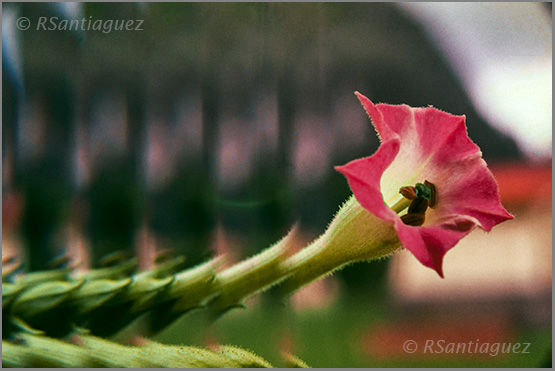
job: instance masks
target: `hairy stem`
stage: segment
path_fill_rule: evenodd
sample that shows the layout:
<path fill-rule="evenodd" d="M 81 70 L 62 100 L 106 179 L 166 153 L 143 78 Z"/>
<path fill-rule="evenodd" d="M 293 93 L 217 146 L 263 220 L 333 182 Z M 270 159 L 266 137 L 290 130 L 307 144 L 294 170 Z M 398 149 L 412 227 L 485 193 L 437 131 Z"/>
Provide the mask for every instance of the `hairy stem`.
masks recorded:
<path fill-rule="evenodd" d="M 288 277 L 283 284 L 284 293 L 290 293 L 305 285 L 350 263 L 380 258 L 390 254 L 400 247 L 400 243 L 392 226 L 369 213 L 352 196 L 341 208 L 324 234 L 317 239 L 311 244 L 288 259 L 284 263 L 284 270 L 288 273 Z"/>

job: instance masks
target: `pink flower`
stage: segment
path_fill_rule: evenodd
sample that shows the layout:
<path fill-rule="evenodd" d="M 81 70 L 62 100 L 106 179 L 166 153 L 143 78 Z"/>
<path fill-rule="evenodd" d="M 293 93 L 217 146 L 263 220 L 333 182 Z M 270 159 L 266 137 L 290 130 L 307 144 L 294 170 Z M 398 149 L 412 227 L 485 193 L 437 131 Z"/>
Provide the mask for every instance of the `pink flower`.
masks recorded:
<path fill-rule="evenodd" d="M 455 116 L 431 107 L 415 108 L 404 105 L 373 104 L 369 99 L 357 92 L 357 96 L 371 119 L 381 141 L 380 147 L 372 156 L 354 160 L 343 166 L 335 167 L 346 177 L 356 199 L 366 209 L 379 218 L 393 224 L 402 245 L 413 254 L 422 264 L 435 270 L 443 278 L 442 263 L 444 255 L 462 238 L 476 227 L 489 231 L 497 224 L 513 218 L 500 203 L 497 183 L 482 157 L 479 147 L 471 141 L 467 134 L 464 116 Z M 437 201 L 435 207 L 426 209 L 424 223 L 419 226 L 405 224 L 399 215 L 390 208 L 404 197 L 398 192 L 401 187 L 413 185 L 429 181 L 436 187 Z"/>

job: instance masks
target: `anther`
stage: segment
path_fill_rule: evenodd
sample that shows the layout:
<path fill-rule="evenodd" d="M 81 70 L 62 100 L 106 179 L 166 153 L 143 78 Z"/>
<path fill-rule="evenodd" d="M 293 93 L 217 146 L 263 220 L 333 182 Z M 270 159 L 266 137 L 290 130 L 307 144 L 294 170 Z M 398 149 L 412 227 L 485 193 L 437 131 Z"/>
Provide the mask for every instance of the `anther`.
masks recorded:
<path fill-rule="evenodd" d="M 425 216 L 424 212 L 419 214 L 406 214 L 402 216 L 401 217 L 401 221 L 402 220 L 404 224 L 414 226 L 419 226 L 423 224 L 425 220 Z"/>
<path fill-rule="evenodd" d="M 431 189 L 426 185 L 422 183 L 416 183 L 415 188 L 417 197 L 422 198 L 429 200 L 430 200 L 431 196 Z"/>
<path fill-rule="evenodd" d="M 422 183 L 416 183 L 415 186 L 409 186 L 401 187 L 399 191 L 406 199 L 411 200 L 411 202 L 405 215 L 401 216 L 402 223 L 413 226 L 419 226 L 424 224 L 426 211 L 428 207 L 435 207 L 437 204 L 437 192 L 434 184 L 426 180 Z"/>
<path fill-rule="evenodd" d="M 418 197 L 413 200 L 409 206 L 408 210 L 408 214 L 424 214 L 428 208 L 429 202 L 427 199 Z"/>
<path fill-rule="evenodd" d="M 399 192 L 401 195 L 407 199 L 412 200 L 413 200 L 417 197 L 416 192 L 416 190 L 414 186 L 407 186 L 399 188 Z"/>
<path fill-rule="evenodd" d="M 424 184 L 430 189 L 431 193 L 429 201 L 429 207 L 434 208 L 437 204 L 437 192 L 436 188 L 434 184 L 426 180 L 425 180 Z"/>
<path fill-rule="evenodd" d="M 404 224 L 414 226 L 419 226 L 424 224 L 426 211 L 428 207 L 435 207 L 437 204 L 437 193 L 435 185 L 425 179 L 424 183 L 416 183 L 415 186 L 404 186 L 399 189 L 399 193 L 402 194 L 405 200 L 411 200 L 406 214 L 400 217 Z M 397 212 L 400 212 L 400 210 L 393 209 Z M 400 204 L 401 200 L 397 203 Z"/>

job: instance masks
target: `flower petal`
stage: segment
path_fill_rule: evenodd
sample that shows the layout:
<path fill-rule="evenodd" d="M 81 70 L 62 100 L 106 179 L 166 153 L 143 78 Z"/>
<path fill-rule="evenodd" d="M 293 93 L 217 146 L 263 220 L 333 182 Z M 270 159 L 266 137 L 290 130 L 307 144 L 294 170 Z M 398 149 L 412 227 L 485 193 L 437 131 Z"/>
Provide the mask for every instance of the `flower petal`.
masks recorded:
<path fill-rule="evenodd" d="M 402 244 L 409 251 L 424 265 L 435 270 L 443 278 L 443 271 L 442 266 L 444 255 L 462 238 L 474 229 L 475 225 L 472 221 L 460 219 L 455 222 L 447 222 L 439 225 L 428 227 L 416 227 L 405 225 L 401 220 L 395 221 L 395 228 Z"/>
<path fill-rule="evenodd" d="M 463 215 L 474 218 L 476 224 L 487 231 L 500 222 L 514 218 L 501 205 L 496 181 L 482 158 L 480 149 L 468 136 L 464 116 L 452 115 L 432 107 L 414 108 L 404 105 L 373 104 L 370 100 L 359 93 L 355 93 L 371 118 L 374 125 L 381 138 L 400 138 L 401 146 L 397 156 L 383 175 L 380 188 L 385 200 L 391 205 L 399 198 L 398 191 L 399 187 L 429 180 L 436 185 L 440 201 L 437 209 L 431 212 L 429 221 L 445 220 L 448 216 Z"/>
<path fill-rule="evenodd" d="M 388 125 L 385 121 L 381 111 L 366 97 L 358 92 L 355 92 L 355 94 L 361 103 L 367 114 L 371 120 L 374 127 L 381 141 L 384 142 L 398 137 L 395 130 Z M 407 110 L 411 107 L 406 106 Z"/>
<path fill-rule="evenodd" d="M 434 269 L 442 276 L 442 263 L 445 253 L 477 225 L 487 231 L 500 222 L 513 218 L 501 205 L 497 183 L 482 157 L 479 147 L 470 140 L 467 133 L 464 116 L 452 115 L 432 107 L 414 108 L 407 105 L 374 104 L 367 98 L 357 92 L 357 96 L 370 118 L 383 144 L 373 156 L 351 162 L 337 169 L 346 176 L 353 193 L 361 205 L 382 219 L 393 222 L 403 246 L 409 250 L 425 265 Z M 418 227 L 405 225 L 397 215 L 386 207 L 402 197 L 398 192 L 400 187 L 426 181 L 432 182 L 436 187 L 438 201 L 436 207 L 427 211 L 424 225 Z"/>
<path fill-rule="evenodd" d="M 334 168 L 346 177 L 350 187 L 358 201 L 362 206 L 380 218 L 391 221 L 396 220 L 397 216 L 384 202 L 380 188 L 380 180 L 382 175 L 385 170 L 391 163 L 398 153 L 400 144 L 398 139 L 392 139 L 382 143 L 375 154 L 365 158 L 354 160 L 342 166 L 337 166 Z"/>
<path fill-rule="evenodd" d="M 432 175 L 430 181 L 435 180 L 438 196 L 438 208 L 430 211 L 429 217 L 430 223 L 457 215 L 463 215 L 473 218 L 478 226 L 488 232 L 496 225 L 504 221 L 512 219 L 512 215 L 505 210 L 500 201 L 498 185 L 482 158 L 478 158 L 456 164 L 444 168 L 442 172 L 438 172 Z"/>

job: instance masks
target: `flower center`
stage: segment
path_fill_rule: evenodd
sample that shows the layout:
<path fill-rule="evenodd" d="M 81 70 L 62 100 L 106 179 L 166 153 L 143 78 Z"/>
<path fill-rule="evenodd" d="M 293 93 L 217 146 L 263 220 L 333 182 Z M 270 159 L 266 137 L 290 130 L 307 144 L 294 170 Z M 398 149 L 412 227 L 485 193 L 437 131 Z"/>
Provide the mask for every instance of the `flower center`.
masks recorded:
<path fill-rule="evenodd" d="M 435 185 L 428 181 L 426 179 L 424 183 L 416 183 L 415 186 L 405 186 L 400 188 L 399 192 L 404 198 L 390 208 L 398 214 L 399 214 L 408 208 L 407 213 L 401 216 L 401 219 L 405 224 L 413 226 L 419 226 L 423 224 L 425 220 L 425 213 L 428 207 L 434 208 L 437 204 L 437 194 Z"/>

